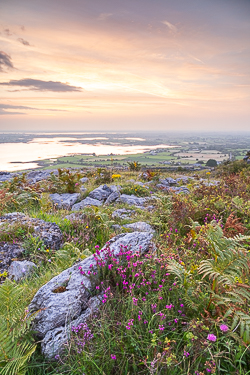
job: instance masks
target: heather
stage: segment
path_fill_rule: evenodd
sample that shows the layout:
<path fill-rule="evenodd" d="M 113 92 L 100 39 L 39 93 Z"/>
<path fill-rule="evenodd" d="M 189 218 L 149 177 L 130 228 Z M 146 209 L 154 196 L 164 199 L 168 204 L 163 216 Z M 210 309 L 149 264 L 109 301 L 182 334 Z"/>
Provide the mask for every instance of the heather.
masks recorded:
<path fill-rule="evenodd" d="M 24 175 L 0 186 L 0 204 L 1 214 L 18 211 L 38 219 L 57 224 L 63 233 L 63 246 L 59 249 L 48 248 L 40 239 L 35 237 L 33 226 L 21 223 L 10 226 L 1 226 L 0 243 L 22 242 L 25 249 L 22 257 L 35 263 L 38 267 L 33 274 L 17 283 L 2 273 L 0 291 L 2 303 L 0 308 L 1 336 L 0 374 L 200 374 L 249 374 L 250 320 L 249 310 L 250 290 L 249 282 L 250 198 L 250 174 L 247 168 L 234 171 L 232 166 L 224 165 L 220 170 L 200 172 L 204 175 L 191 175 L 187 183 L 189 194 L 177 193 L 171 188 L 165 189 L 159 186 L 159 180 L 169 176 L 176 179 L 179 175 L 148 172 L 144 175 L 132 167 L 130 171 L 93 170 L 89 171 L 62 171 L 48 179 L 32 184 L 28 183 Z M 95 287 L 90 294 L 101 298 L 100 306 L 87 321 L 71 327 L 71 335 L 64 351 L 49 361 L 42 355 L 39 341 L 32 330 L 33 315 L 28 312 L 28 306 L 37 290 L 54 276 L 94 253 L 94 262 L 87 274 Z M 121 185 L 122 194 L 145 198 L 153 196 L 150 210 L 120 202 L 100 207 L 87 207 L 72 215 L 69 210 L 59 209 L 49 201 L 49 194 L 56 192 L 80 193 L 83 199 L 100 183 Z M 120 225 L 120 231 L 126 231 L 125 225 L 132 221 L 146 221 L 154 230 L 154 245 L 146 254 L 132 253 L 129 247 L 121 247 L 119 254 L 113 254 L 108 241 L 117 234 L 113 224 Z M 133 209 L 132 217 L 115 219 L 111 214 L 118 208 Z M 85 186 L 86 190 L 80 192 L 80 179 L 88 175 L 89 181 Z"/>

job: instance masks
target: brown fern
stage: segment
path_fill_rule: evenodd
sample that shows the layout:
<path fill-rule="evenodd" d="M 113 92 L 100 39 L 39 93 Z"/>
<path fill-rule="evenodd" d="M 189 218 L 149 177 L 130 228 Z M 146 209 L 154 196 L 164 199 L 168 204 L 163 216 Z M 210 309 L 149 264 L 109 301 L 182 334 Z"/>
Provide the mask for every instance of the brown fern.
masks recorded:
<path fill-rule="evenodd" d="M 244 234 L 246 230 L 246 229 L 240 221 L 240 219 L 236 217 L 237 218 L 235 218 L 233 213 L 231 213 L 227 219 L 223 232 L 224 236 L 228 238 L 233 237 L 240 234 Z"/>

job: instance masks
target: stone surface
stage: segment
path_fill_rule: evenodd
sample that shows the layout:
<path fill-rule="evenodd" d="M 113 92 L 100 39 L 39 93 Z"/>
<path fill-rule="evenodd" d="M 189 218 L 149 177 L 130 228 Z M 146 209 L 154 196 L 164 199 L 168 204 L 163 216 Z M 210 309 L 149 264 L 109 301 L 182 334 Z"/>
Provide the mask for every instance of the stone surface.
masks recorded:
<path fill-rule="evenodd" d="M 102 295 L 101 295 L 90 298 L 87 304 L 88 307 L 84 311 L 77 319 L 70 321 L 65 326 L 61 326 L 52 330 L 47 332 L 41 344 L 42 351 L 46 358 L 53 359 L 56 354 L 61 354 L 68 343 L 70 338 L 71 332 L 71 327 L 75 327 L 89 319 L 93 313 L 97 310 L 100 303 L 102 299 Z"/>
<path fill-rule="evenodd" d="M 133 231 L 146 232 L 154 233 L 154 231 L 153 229 L 148 223 L 144 222 L 134 222 L 136 223 L 127 224 L 123 225 L 123 227 L 129 229 Z"/>
<path fill-rule="evenodd" d="M 33 329 L 37 332 L 38 337 L 42 338 L 46 338 L 42 345 L 43 352 L 47 357 L 51 358 L 60 351 L 65 340 L 65 336 L 63 336 L 63 332 L 67 332 L 68 328 L 68 322 L 74 321 L 81 316 L 84 318 L 90 298 L 90 292 L 94 287 L 91 282 L 92 281 L 78 270 L 80 266 L 83 272 L 88 272 L 90 268 L 95 269 L 95 265 L 94 254 L 79 263 L 69 268 L 53 278 L 38 291 L 34 297 L 29 307 L 30 313 L 38 312 L 34 320 L 34 325 Z M 121 245 L 126 246 L 134 253 L 137 252 L 146 253 L 153 245 L 152 240 L 153 234 L 146 232 L 134 232 L 116 236 L 109 241 L 110 248 L 113 252 L 114 256 L 119 254 Z M 57 336 L 60 337 L 59 343 L 57 346 Z M 100 256 L 105 257 L 102 251 Z"/>
<path fill-rule="evenodd" d="M 105 205 L 108 205 L 112 203 L 118 199 L 120 197 L 120 193 L 118 192 L 112 192 L 107 199 L 105 203 Z"/>
<path fill-rule="evenodd" d="M 73 211 L 78 211 L 84 208 L 84 207 L 91 206 L 101 206 L 102 204 L 103 203 L 99 200 L 88 197 L 86 198 L 80 202 L 73 205 L 71 209 Z"/>
<path fill-rule="evenodd" d="M 143 205 L 147 202 L 148 198 L 144 198 L 138 197 L 134 195 L 121 194 L 120 198 L 118 200 L 119 202 L 126 203 L 130 205 L 141 206 L 145 206 Z"/>
<path fill-rule="evenodd" d="M 81 192 L 84 193 L 88 190 L 83 186 L 81 186 L 80 189 Z"/>
<path fill-rule="evenodd" d="M 11 243 L 0 243 L 0 273 L 4 273 L 3 272 L 8 270 L 9 266 L 11 265 L 12 259 L 16 259 L 20 257 L 24 251 L 24 249 L 20 246 L 22 245 Z"/>
<path fill-rule="evenodd" d="M 69 210 L 77 201 L 80 197 L 80 194 L 78 193 L 74 193 L 72 194 L 68 193 L 60 194 L 56 193 L 54 194 L 50 194 L 50 198 L 56 207 L 60 209 L 63 208 L 63 209 L 67 209 Z"/>
<path fill-rule="evenodd" d="M 89 182 L 89 179 L 86 177 L 84 177 L 80 179 L 80 182 L 84 184 L 85 183 Z"/>
<path fill-rule="evenodd" d="M 119 209 L 115 210 L 112 214 L 112 218 L 115 218 L 126 219 L 130 218 L 131 214 L 133 214 L 137 211 L 132 210 L 122 209 Z"/>
<path fill-rule="evenodd" d="M 25 260 L 23 261 L 13 261 L 10 266 L 8 270 L 8 277 L 16 281 L 20 281 L 21 279 L 26 277 L 30 275 L 35 268 L 37 268 L 37 266 L 32 262 Z"/>
<path fill-rule="evenodd" d="M 12 179 L 19 174 L 16 173 L 4 172 L 0 172 L 0 183 L 3 182 L 12 180 Z"/>
<path fill-rule="evenodd" d="M 41 171 L 35 170 L 28 172 L 26 176 L 27 180 L 31 183 L 35 183 L 45 179 L 48 179 L 50 176 L 52 172 L 56 175 L 58 175 L 58 170 L 54 169 L 48 169 L 50 170 L 45 170 Z"/>
<path fill-rule="evenodd" d="M 31 218 L 22 213 L 15 212 L 13 213 L 6 214 L 0 217 L 0 227 L 5 224 L 12 225 L 17 223 L 21 223 L 22 225 L 26 225 L 33 228 L 35 232 L 32 232 L 32 236 L 40 238 L 44 243 L 46 247 L 51 248 L 57 250 L 61 247 L 63 239 L 62 233 L 59 227 L 54 223 L 42 221 L 41 219 Z"/>
<path fill-rule="evenodd" d="M 100 201 L 102 202 L 105 201 L 112 192 L 112 190 L 106 185 L 102 185 L 100 186 L 89 193 L 89 197 Z"/>

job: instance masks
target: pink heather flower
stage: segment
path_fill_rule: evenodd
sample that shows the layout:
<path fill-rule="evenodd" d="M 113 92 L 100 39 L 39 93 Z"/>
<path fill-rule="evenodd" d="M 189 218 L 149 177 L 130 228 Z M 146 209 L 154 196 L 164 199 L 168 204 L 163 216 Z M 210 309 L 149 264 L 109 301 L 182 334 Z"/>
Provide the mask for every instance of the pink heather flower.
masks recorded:
<path fill-rule="evenodd" d="M 159 330 L 163 330 L 162 331 L 164 330 L 164 326 L 163 325 L 159 325 Z"/>
<path fill-rule="evenodd" d="M 126 329 L 130 330 L 128 329 L 132 328 L 130 326 L 126 326 Z"/>
<path fill-rule="evenodd" d="M 220 330 L 223 332 L 227 332 L 229 328 L 228 327 L 227 325 L 223 324 L 220 326 Z"/>
<path fill-rule="evenodd" d="M 171 304 L 170 305 L 166 305 L 166 309 L 170 309 L 174 306 Z"/>
<path fill-rule="evenodd" d="M 184 307 L 184 305 L 182 304 L 180 304 L 180 307 Z"/>
<path fill-rule="evenodd" d="M 218 339 L 217 338 L 214 334 L 208 334 L 207 339 L 208 340 L 214 342 Z"/>
<path fill-rule="evenodd" d="M 174 318 L 174 322 L 177 323 L 178 321 L 177 317 L 175 320 Z"/>
<path fill-rule="evenodd" d="M 111 359 L 116 360 L 116 355 L 111 354 Z"/>
<path fill-rule="evenodd" d="M 190 354 L 184 350 L 184 356 L 188 357 Z"/>

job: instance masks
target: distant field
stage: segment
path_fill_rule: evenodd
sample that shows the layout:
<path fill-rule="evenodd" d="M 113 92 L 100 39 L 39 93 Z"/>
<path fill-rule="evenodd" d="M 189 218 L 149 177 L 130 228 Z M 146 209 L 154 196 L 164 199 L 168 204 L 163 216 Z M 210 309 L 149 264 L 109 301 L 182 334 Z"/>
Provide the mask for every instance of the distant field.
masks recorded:
<path fill-rule="evenodd" d="M 230 157 L 229 156 L 228 154 L 223 154 L 217 151 L 209 150 L 207 151 L 201 151 L 203 152 L 195 151 L 183 152 L 175 153 L 175 156 L 178 157 L 178 156 L 181 158 L 187 158 L 190 160 L 197 160 L 195 159 L 206 161 L 210 159 L 215 159 L 213 160 L 220 161 L 226 160 Z"/>

